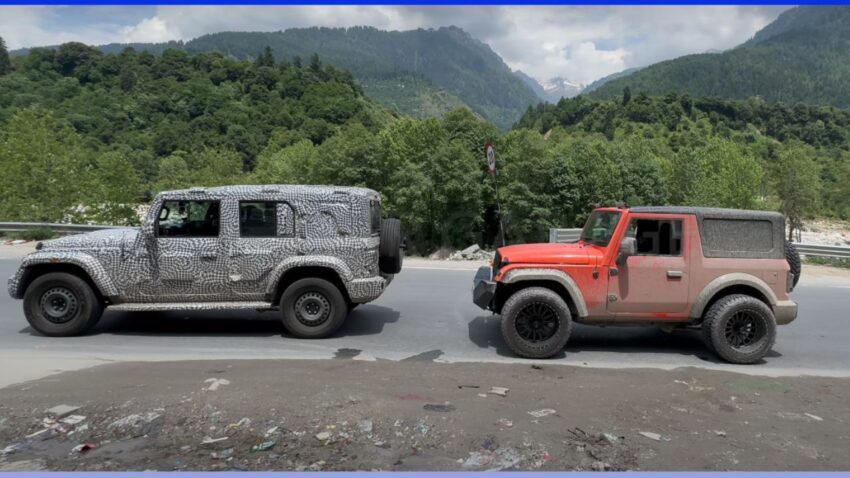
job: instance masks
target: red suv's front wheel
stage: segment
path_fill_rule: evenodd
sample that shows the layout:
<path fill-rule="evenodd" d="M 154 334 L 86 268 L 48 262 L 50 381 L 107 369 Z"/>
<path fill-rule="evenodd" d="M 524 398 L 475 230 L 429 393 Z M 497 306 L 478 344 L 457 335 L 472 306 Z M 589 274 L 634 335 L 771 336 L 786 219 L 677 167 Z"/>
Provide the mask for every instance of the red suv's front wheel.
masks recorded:
<path fill-rule="evenodd" d="M 516 292 L 508 298 L 502 309 L 501 330 L 506 343 L 518 355 L 528 358 L 549 358 L 561 352 L 568 340 L 571 330 L 571 315 L 569 307 L 559 295 L 550 289 L 539 287 L 529 287 Z"/>

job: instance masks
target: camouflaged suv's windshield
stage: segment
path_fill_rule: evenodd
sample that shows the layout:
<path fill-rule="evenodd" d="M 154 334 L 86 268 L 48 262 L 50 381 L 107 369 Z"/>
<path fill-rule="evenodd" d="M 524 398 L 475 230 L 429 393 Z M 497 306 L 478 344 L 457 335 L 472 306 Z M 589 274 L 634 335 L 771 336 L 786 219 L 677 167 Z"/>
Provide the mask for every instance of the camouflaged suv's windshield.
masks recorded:
<path fill-rule="evenodd" d="M 621 213 L 613 211 L 595 211 L 590 215 L 580 236 L 580 240 L 592 244 L 604 247 L 608 245 L 619 221 Z"/>

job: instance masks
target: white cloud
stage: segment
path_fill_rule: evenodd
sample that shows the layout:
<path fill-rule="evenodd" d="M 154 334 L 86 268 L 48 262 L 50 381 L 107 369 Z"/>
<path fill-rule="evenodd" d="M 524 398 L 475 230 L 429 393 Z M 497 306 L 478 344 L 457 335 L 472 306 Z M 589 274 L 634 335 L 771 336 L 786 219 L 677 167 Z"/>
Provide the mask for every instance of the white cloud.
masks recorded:
<path fill-rule="evenodd" d="M 119 16 L 115 9 L 129 10 L 135 7 L 0 7 L 0 33 L 12 48 L 60 43 L 72 40 L 95 44 L 114 42 L 153 42 L 180 39 L 188 40 L 201 35 L 221 31 L 276 31 L 294 27 L 317 26 L 338 27 L 370 25 L 380 29 L 401 30 L 456 25 L 489 45 L 509 66 L 542 80 L 558 76 L 583 84 L 629 67 L 642 66 L 683 55 L 715 49 L 727 49 L 743 42 L 776 17 L 785 7 L 753 6 L 162 6 L 128 21 L 124 14 L 119 25 L 108 19 Z M 47 23 L 44 18 L 57 15 L 63 8 L 88 8 L 87 12 L 101 12 L 98 22 L 67 24 L 60 22 Z"/>
<path fill-rule="evenodd" d="M 178 40 L 182 38 L 179 30 L 170 28 L 167 22 L 156 16 L 144 19 L 135 25 L 123 28 L 121 32 L 121 42 L 128 43 L 163 42 L 174 40 Z"/>

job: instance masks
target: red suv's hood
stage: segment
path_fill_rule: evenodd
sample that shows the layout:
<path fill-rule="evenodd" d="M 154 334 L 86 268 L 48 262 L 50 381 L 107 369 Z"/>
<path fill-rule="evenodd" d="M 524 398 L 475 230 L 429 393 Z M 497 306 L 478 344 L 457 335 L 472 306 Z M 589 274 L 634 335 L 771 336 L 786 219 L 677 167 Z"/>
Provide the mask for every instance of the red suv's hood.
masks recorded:
<path fill-rule="evenodd" d="M 512 264 L 524 263 L 529 264 L 596 264 L 603 255 L 604 249 L 599 247 L 580 242 L 578 243 L 541 243 L 514 245 L 501 248 L 498 251 L 503 261 L 507 261 Z"/>

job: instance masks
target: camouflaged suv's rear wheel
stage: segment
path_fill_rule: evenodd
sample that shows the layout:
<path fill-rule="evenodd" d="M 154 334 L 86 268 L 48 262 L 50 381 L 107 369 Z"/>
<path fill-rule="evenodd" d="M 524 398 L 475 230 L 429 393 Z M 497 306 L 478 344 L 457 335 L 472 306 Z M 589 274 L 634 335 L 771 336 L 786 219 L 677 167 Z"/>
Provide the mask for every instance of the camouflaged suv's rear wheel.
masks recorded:
<path fill-rule="evenodd" d="M 325 338 L 337 331 L 343 323 L 348 313 L 348 305 L 341 291 L 331 282 L 318 278 L 305 278 L 297 281 L 290 285 L 282 294 L 280 305 L 283 323 L 288 332 L 294 336 L 301 338 Z"/>
<path fill-rule="evenodd" d="M 539 287 L 529 287 L 518 291 L 509 297 L 502 308 L 501 329 L 503 337 L 510 348 L 519 356 L 538 359 L 551 357 L 562 351 L 568 340 L 571 330 L 571 314 L 568 306 L 560 296 L 550 289 Z"/>
<path fill-rule="evenodd" d="M 748 295 L 734 294 L 720 298 L 711 306 L 706 314 L 702 325 L 704 338 L 706 337 L 710 348 L 723 359 L 729 362 L 739 364 L 750 364 L 760 361 L 771 349 L 774 343 L 776 334 L 776 324 L 772 310 L 762 301 Z"/>
<path fill-rule="evenodd" d="M 85 280 L 75 275 L 67 273 L 49 273 L 38 277 L 27 287 L 24 297 L 24 312 L 27 320 L 34 329 L 43 335 L 57 337 L 72 336 L 81 334 L 93 327 L 99 320 L 103 311 L 103 303 Z"/>

